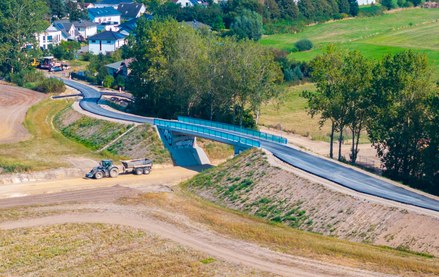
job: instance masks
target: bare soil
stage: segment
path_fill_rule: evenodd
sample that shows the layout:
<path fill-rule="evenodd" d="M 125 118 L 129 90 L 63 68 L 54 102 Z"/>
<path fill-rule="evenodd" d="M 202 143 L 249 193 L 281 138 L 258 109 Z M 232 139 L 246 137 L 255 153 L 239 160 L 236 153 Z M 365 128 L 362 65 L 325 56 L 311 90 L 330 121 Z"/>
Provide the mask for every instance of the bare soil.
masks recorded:
<path fill-rule="evenodd" d="M 22 141 L 28 139 L 30 135 L 24 126 L 23 123 L 27 110 L 31 107 L 47 97 L 45 94 L 30 90 L 18 87 L 0 84 L 0 144 L 5 143 L 12 143 Z"/>

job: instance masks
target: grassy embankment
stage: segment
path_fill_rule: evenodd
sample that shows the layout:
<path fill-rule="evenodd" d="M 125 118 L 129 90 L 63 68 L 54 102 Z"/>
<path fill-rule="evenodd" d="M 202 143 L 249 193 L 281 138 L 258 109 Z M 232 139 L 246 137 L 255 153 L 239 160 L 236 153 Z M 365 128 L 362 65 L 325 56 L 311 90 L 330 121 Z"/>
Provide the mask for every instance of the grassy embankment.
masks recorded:
<path fill-rule="evenodd" d="M 56 114 L 70 103 L 63 100 L 53 101 L 55 100 L 45 100 L 30 108 L 25 118 L 24 125 L 33 138 L 22 142 L 11 144 L 4 144 L 0 145 L 0 163 L 6 169 L 2 172 L 42 171 L 47 169 L 68 166 L 67 156 L 74 157 L 84 157 L 98 160 L 104 158 L 117 158 L 112 155 L 106 154 L 98 154 L 86 147 L 65 137 L 54 130 L 51 123 Z"/>
<path fill-rule="evenodd" d="M 296 41 L 306 38 L 311 40 L 316 47 L 310 51 L 290 54 L 290 58 L 302 61 L 306 61 L 313 58 L 322 51 L 319 47 L 331 42 L 334 43 L 342 43 L 344 47 L 349 47 L 353 49 L 359 49 L 365 56 L 370 57 L 379 58 L 385 54 L 395 53 L 410 49 L 425 53 L 434 66 L 439 66 L 439 38 L 434 35 L 439 24 L 436 20 L 439 19 L 439 10 L 435 9 L 411 9 L 387 13 L 380 17 L 360 18 L 317 25 L 308 27 L 301 33 L 296 34 L 274 35 L 264 37 L 261 41 L 264 46 L 287 49 L 291 48 Z"/>

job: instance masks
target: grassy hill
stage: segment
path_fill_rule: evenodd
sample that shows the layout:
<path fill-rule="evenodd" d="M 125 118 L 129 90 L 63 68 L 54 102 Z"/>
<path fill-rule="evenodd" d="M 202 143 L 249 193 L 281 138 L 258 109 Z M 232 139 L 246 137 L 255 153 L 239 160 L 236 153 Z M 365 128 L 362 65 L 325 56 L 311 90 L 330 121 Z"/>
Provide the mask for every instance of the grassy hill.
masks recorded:
<path fill-rule="evenodd" d="M 412 9 L 392 12 L 379 17 L 365 18 L 358 18 L 317 25 L 306 28 L 304 32 L 296 34 L 273 35 L 264 37 L 260 43 L 266 46 L 287 49 L 292 48 L 295 42 L 301 39 L 307 38 L 311 40 L 316 47 L 310 51 L 299 53 L 293 53 L 289 57 L 298 60 L 310 60 L 322 51 L 318 47 L 331 42 L 344 44 L 343 46 L 361 50 L 365 56 L 378 58 L 384 54 L 395 53 L 408 49 L 424 52 L 433 64 L 439 66 L 439 37 L 437 33 L 439 26 L 439 9 Z"/>

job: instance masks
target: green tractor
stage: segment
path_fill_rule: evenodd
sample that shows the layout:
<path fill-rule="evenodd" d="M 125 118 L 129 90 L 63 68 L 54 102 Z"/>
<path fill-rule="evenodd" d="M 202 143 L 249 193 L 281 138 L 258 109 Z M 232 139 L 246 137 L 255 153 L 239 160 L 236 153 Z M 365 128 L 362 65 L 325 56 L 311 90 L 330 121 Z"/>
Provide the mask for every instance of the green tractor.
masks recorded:
<path fill-rule="evenodd" d="M 115 178 L 119 175 L 119 168 L 113 165 L 113 160 L 109 159 L 106 160 L 102 160 L 99 165 L 99 166 L 93 168 L 90 172 L 86 174 L 86 177 L 91 178 L 100 179 L 104 177 L 108 177 Z"/>

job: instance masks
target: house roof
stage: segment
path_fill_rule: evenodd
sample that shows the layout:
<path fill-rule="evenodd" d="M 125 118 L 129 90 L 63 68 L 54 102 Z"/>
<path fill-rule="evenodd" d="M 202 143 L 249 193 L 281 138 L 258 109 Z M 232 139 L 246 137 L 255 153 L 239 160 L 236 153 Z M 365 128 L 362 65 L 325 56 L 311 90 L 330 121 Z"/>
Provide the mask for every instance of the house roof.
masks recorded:
<path fill-rule="evenodd" d="M 124 65 L 129 68 L 130 64 L 134 61 L 136 61 L 136 59 L 134 58 L 130 58 L 128 59 L 124 59 L 122 62 L 122 64 L 126 64 Z"/>
<path fill-rule="evenodd" d="M 114 41 L 125 38 L 126 37 L 118 32 L 108 31 L 104 31 L 100 33 L 99 33 L 88 38 L 90 40 L 109 40 Z"/>
<path fill-rule="evenodd" d="M 63 36 L 67 38 L 71 37 L 71 35 L 69 32 L 70 29 L 73 24 L 67 20 L 60 20 L 58 21 L 54 21 L 53 24 L 54 27 L 62 32 Z"/>
<path fill-rule="evenodd" d="M 137 20 L 138 20 L 143 17 L 144 17 L 148 20 L 152 20 L 153 18 L 153 16 L 147 13 L 144 13 L 143 16 L 139 17 L 140 18 L 135 18 L 131 20 L 125 22 L 119 25 L 118 24 L 119 30 L 127 30 L 125 31 L 130 32 L 134 31 L 134 30 L 137 25 Z"/>
<path fill-rule="evenodd" d="M 121 61 L 117 62 L 105 65 L 105 67 L 113 69 L 119 70 L 123 62 L 124 61 Z"/>
<path fill-rule="evenodd" d="M 143 4 L 133 3 L 128 3 L 130 4 L 125 3 L 121 3 L 118 7 L 117 11 L 118 10 L 121 14 L 121 17 L 126 18 L 136 18 L 140 11 L 144 6 Z"/>
<path fill-rule="evenodd" d="M 198 30 L 201 26 L 205 26 L 206 27 L 210 30 L 211 30 L 211 26 L 208 25 L 200 22 L 198 21 L 185 21 L 185 23 L 193 28 L 193 29 Z"/>
<path fill-rule="evenodd" d="M 99 25 L 96 23 L 85 20 L 77 20 L 79 21 L 75 21 L 71 23 L 76 27 L 93 27 Z"/>
<path fill-rule="evenodd" d="M 103 0 L 93 3 L 96 5 L 118 5 L 122 3 L 131 3 L 134 1 L 130 0 Z"/>
<path fill-rule="evenodd" d="M 191 2 L 194 6 L 200 4 L 195 0 L 189 0 L 189 2 Z M 180 1 L 178 0 L 171 0 L 172 2 L 177 3 Z"/>
<path fill-rule="evenodd" d="M 94 17 L 99 17 L 114 16 L 121 15 L 121 13 L 112 7 L 106 7 L 102 8 L 96 8 L 88 9 L 88 12 Z"/>

